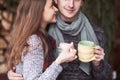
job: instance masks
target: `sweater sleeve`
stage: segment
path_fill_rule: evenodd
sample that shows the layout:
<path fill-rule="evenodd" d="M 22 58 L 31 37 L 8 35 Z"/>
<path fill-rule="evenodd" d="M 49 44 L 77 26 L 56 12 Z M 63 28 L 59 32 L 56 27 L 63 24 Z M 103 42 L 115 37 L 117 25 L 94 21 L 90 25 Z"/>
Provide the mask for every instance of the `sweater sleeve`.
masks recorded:
<path fill-rule="evenodd" d="M 110 65 L 104 60 L 102 60 L 100 66 L 97 67 L 93 66 L 92 72 L 95 79 L 98 80 L 111 80 L 112 74 L 112 69 Z"/>
<path fill-rule="evenodd" d="M 107 60 L 107 58 L 108 54 L 106 54 L 105 55 L 104 60 L 102 60 L 100 66 L 97 67 L 93 66 L 92 68 L 92 72 L 95 79 L 96 80 L 111 80 L 112 78 L 112 69 Z M 104 48 L 105 53 L 106 53 L 107 53 L 106 48 L 107 50 L 106 46 L 106 42 L 105 35 L 103 29 L 102 29 L 98 27 L 96 28 L 94 26 L 94 29 L 96 29 L 95 31 L 98 39 L 101 47 Z"/>
<path fill-rule="evenodd" d="M 25 80 L 56 80 L 57 77 L 62 70 L 62 67 L 56 63 L 54 62 L 47 68 L 45 72 L 43 72 L 44 56 L 42 42 L 40 38 L 36 35 L 32 35 L 29 39 L 27 43 L 28 43 L 30 47 L 29 46 L 29 50 L 28 53 L 24 56 L 23 61 L 23 73 L 22 71 L 24 79 Z"/>

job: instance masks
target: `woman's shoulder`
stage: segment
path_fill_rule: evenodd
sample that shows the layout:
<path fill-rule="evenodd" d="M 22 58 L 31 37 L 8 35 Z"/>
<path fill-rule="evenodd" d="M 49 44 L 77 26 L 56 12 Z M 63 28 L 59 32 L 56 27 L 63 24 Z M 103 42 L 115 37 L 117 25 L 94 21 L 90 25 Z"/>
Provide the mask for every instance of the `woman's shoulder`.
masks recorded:
<path fill-rule="evenodd" d="M 34 46 L 40 44 L 42 43 L 40 42 L 42 42 L 40 37 L 36 34 L 33 34 L 28 38 L 27 43 L 29 46 Z"/>
<path fill-rule="evenodd" d="M 43 44 L 41 39 L 40 36 L 37 35 L 37 34 L 33 34 L 28 38 L 27 43 L 29 47 L 29 51 L 32 51 L 37 49 L 42 48 L 42 44 Z"/>

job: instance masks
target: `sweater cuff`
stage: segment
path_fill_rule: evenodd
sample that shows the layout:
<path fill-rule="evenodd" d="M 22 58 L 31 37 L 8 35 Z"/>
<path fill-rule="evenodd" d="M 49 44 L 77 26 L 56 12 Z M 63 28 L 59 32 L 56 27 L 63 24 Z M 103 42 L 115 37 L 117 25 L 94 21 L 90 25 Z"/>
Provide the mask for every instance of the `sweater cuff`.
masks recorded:
<path fill-rule="evenodd" d="M 63 69 L 61 65 L 58 64 L 54 61 L 51 66 L 52 68 L 53 66 L 55 70 L 60 73 Z"/>
<path fill-rule="evenodd" d="M 99 72 L 103 71 L 104 67 L 103 69 L 104 65 L 104 61 L 103 60 L 101 61 L 99 66 L 94 66 L 93 64 L 93 69 L 95 72 Z"/>

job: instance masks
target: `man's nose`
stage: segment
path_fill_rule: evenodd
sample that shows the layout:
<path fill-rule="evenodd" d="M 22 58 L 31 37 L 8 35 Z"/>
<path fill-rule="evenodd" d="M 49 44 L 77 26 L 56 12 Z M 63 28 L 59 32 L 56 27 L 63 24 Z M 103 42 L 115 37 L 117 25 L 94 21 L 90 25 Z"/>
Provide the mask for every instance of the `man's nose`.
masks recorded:
<path fill-rule="evenodd" d="M 74 0 L 69 0 L 70 2 L 69 3 L 69 7 L 73 8 L 74 6 Z"/>

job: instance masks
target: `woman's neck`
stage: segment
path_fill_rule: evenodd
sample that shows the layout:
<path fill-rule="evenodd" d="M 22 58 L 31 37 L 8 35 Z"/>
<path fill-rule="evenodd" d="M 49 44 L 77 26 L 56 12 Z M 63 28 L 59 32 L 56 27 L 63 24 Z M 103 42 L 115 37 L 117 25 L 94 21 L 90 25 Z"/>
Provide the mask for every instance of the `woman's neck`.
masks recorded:
<path fill-rule="evenodd" d="M 45 30 L 46 27 L 48 23 L 44 21 L 42 21 L 41 24 L 41 28 Z"/>

